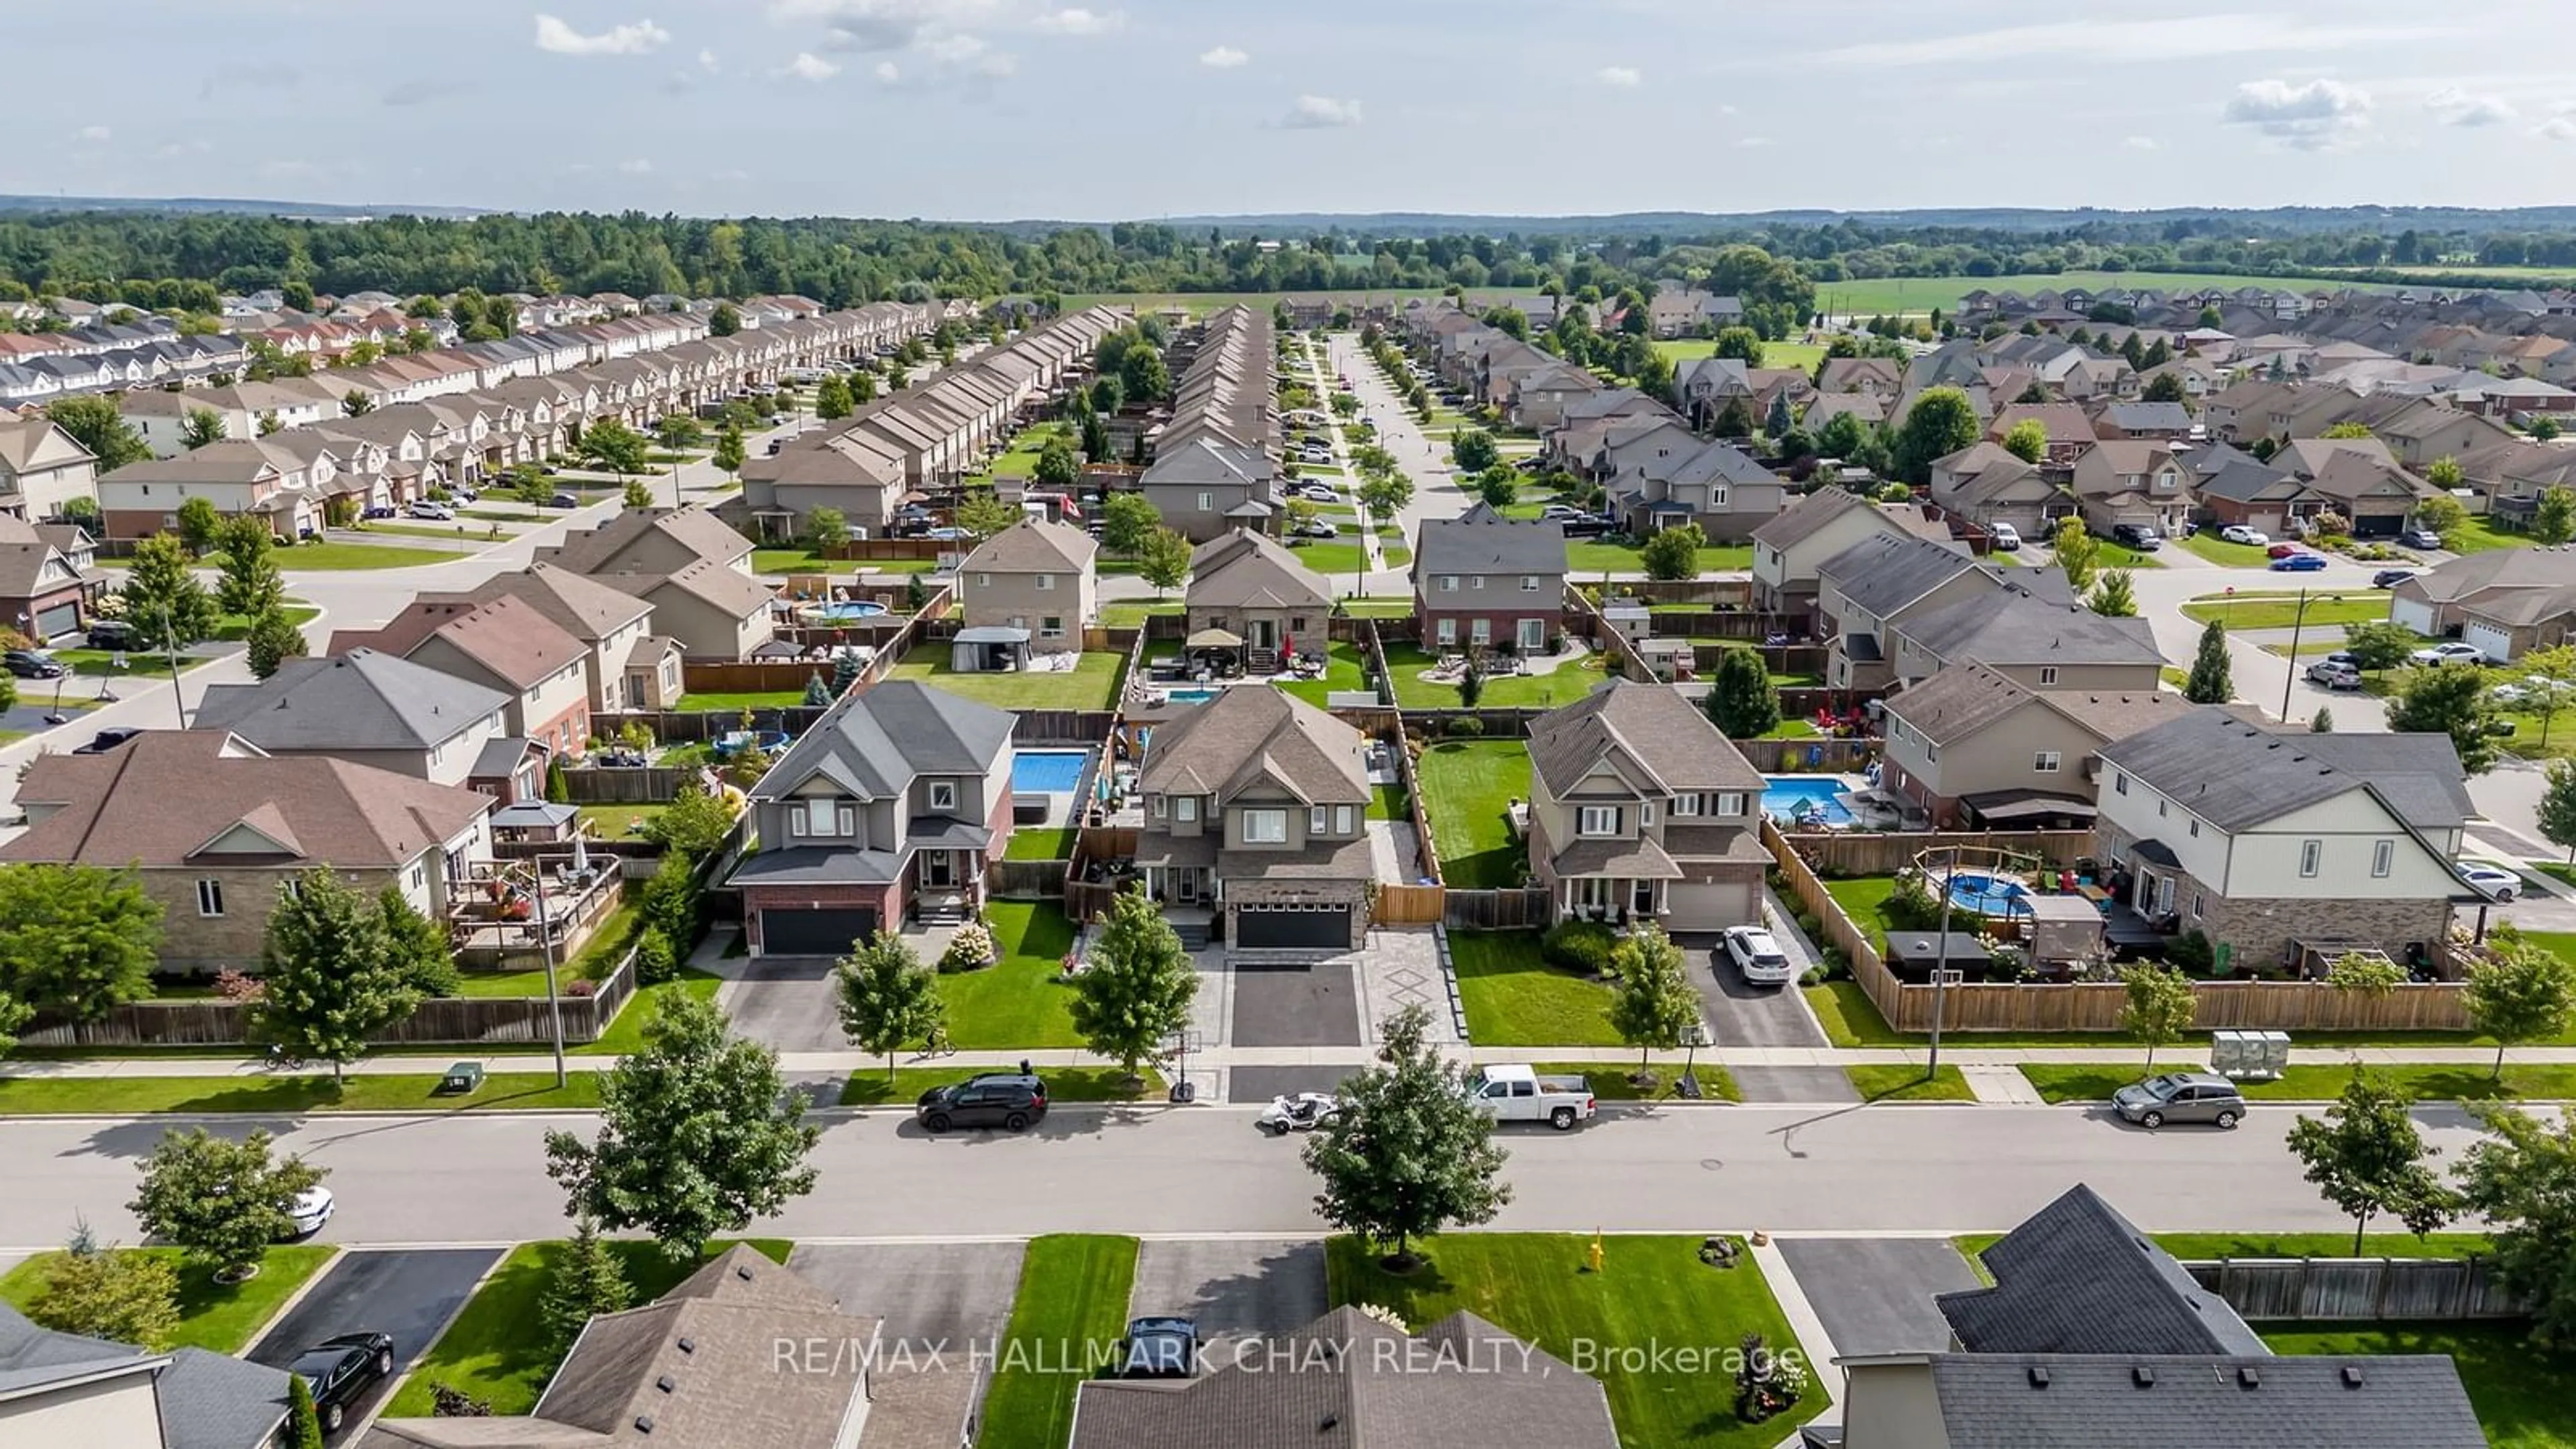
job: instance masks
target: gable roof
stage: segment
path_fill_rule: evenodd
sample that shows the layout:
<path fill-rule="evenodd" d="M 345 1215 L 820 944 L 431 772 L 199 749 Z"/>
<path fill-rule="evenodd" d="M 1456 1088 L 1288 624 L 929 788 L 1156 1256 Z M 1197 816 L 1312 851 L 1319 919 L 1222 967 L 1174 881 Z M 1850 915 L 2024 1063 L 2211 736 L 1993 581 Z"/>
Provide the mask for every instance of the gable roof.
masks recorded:
<path fill-rule="evenodd" d="M 748 555 L 753 545 L 701 505 L 678 508 L 627 509 L 591 528 L 568 533 L 560 545 L 539 550 L 538 559 L 580 574 L 597 574 L 623 565 L 623 555 L 647 534 L 659 534 L 700 558 L 729 566 Z"/>
<path fill-rule="evenodd" d="M 1018 721 L 1016 715 L 909 680 L 889 680 L 842 697 L 772 767 L 750 793 L 765 800 L 785 795 L 819 773 L 858 796 L 871 800 L 900 798 L 918 776 L 986 775 L 1009 746 Z"/>
<path fill-rule="evenodd" d="M 2124 691 L 2031 688 L 1980 662 L 1952 665 L 1886 698 L 1885 708 L 1935 744 L 1946 744 L 1971 735 L 2029 703 L 2050 709 L 2102 740 L 2117 740 L 2151 727 L 2192 707 L 2179 695 L 2154 688 Z"/>
<path fill-rule="evenodd" d="M 1836 487 L 1823 487 L 1802 497 L 1778 514 L 1760 524 L 1751 535 L 1752 541 L 1760 545 L 1783 550 L 1817 533 L 1834 520 L 1857 508 L 1876 506 L 1872 502 L 1847 489 Z"/>
<path fill-rule="evenodd" d="M 2262 1340 L 2219 1295 L 2201 1287 L 2180 1265 L 2090 1188 L 2079 1183 L 1987 1248 L 1980 1256 L 1995 1285 L 1936 1295 L 1935 1301 L 1962 1349 L 1970 1353 L 2167 1354 L 2269 1354 Z"/>
<path fill-rule="evenodd" d="M 2053 1449 L 2072 1444 L 2094 1449 L 2220 1449 L 2259 1444 L 2268 1449 L 2476 1449 L 2487 1442 L 2450 1357 L 2442 1355 L 2284 1356 L 2261 1354 L 2167 1356 L 2115 1353 L 2106 1355 L 1940 1354 L 1925 1358 L 1949 1444 L 1991 1449 Z"/>
<path fill-rule="evenodd" d="M 1215 795 L 1221 802 L 1256 779 L 1269 777 L 1305 804 L 1363 803 L 1372 798 L 1364 763 L 1365 741 L 1357 730 L 1311 705 L 1271 686 L 1241 686 L 1220 690 L 1216 698 L 1185 712 L 1178 721 L 1156 727 L 1139 781 L 1144 790 L 1155 794 Z"/>
<path fill-rule="evenodd" d="M 978 570 L 1013 573 L 1080 572 L 1091 567 L 1099 546 L 1095 540 L 1080 530 L 1032 516 L 1021 520 L 987 540 L 961 563 L 961 571 Z"/>
<path fill-rule="evenodd" d="M 1418 528 L 1415 555 L 1415 577 L 1443 575 L 1562 575 L 1567 572 L 1567 548 L 1562 524 L 1553 520 L 1509 520 L 1481 500 L 1453 519 L 1426 519 Z"/>
<path fill-rule="evenodd" d="M 2160 668 L 2163 657 L 2144 618 L 2107 618 L 2075 601 L 2061 571 L 2052 570 L 2020 572 L 2002 588 L 1916 615 L 1897 625 L 1895 630 L 1948 662 L 1974 660 L 1993 665 L 2137 665 Z"/>
<path fill-rule="evenodd" d="M 1821 564 L 1818 576 L 1833 583 L 1854 606 L 1884 619 L 1962 574 L 1981 568 L 1973 558 L 1942 543 L 1910 535 L 1881 534 L 1849 547 Z"/>
<path fill-rule="evenodd" d="M 55 1331 L 38 1326 L 14 1307 L 0 1302 L 0 1391 L 31 1389 L 43 1384 L 122 1371 L 151 1373 L 163 1449 L 238 1449 L 267 1443 L 286 1418 L 291 1385 L 288 1373 L 190 1346 L 157 1356 L 121 1343 Z"/>
<path fill-rule="evenodd" d="M 420 601 L 483 604 L 506 598 L 516 599 L 532 608 L 577 639 L 592 645 L 650 615 L 649 604 L 602 581 L 550 563 L 538 563 L 528 568 L 495 575 L 472 590 L 454 593 L 422 593 Z"/>
<path fill-rule="evenodd" d="M 429 749 L 504 710 L 508 698 L 496 690 L 372 648 L 358 648 L 333 657 L 288 659 L 263 683 L 210 685 L 191 721 L 192 730 L 224 730 L 270 753 Z"/>
<path fill-rule="evenodd" d="M 1645 771 L 1669 793 L 1715 790 L 1761 791 L 1765 782 L 1700 709 L 1670 685 L 1617 679 L 1572 703 L 1531 721 L 1528 751 L 1536 776 L 1561 798 L 1613 750 Z"/>
<path fill-rule="evenodd" d="M 1298 562 L 1292 552 L 1274 538 L 1248 529 L 1239 528 L 1199 546 L 1194 552 L 1184 600 L 1188 608 L 1278 608 L 1308 606 L 1329 609 L 1332 595 L 1326 579 Z"/>
<path fill-rule="evenodd" d="M 2265 729 L 2216 706 L 2207 706 L 2105 748 L 2101 756 L 2224 831 L 2241 831 L 2355 790 L 2371 790 L 2400 819 L 2417 830 L 2442 833 L 2458 827 L 2474 813 L 2457 753 L 2447 735 L 2435 733 L 2320 734 Z"/>

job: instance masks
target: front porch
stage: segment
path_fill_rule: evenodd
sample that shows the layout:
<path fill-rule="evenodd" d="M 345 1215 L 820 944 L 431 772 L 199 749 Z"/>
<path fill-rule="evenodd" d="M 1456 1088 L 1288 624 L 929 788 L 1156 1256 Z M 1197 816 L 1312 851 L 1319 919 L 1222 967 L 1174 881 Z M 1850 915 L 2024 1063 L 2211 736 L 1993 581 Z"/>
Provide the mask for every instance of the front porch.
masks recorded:
<path fill-rule="evenodd" d="M 1555 855 L 1548 870 L 1549 888 L 1559 919 L 1580 919 L 1622 924 L 1634 921 L 1660 921 L 1670 918 L 1670 889 L 1684 877 L 1680 867 L 1658 842 L 1642 839 L 1580 839 Z"/>

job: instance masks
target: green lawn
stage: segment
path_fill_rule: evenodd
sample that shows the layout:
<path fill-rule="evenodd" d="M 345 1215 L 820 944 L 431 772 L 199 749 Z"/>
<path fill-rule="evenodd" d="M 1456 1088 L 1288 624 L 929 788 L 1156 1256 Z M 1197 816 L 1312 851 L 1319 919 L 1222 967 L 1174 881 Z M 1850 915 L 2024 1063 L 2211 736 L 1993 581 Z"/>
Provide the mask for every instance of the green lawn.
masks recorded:
<path fill-rule="evenodd" d="M 325 1245 L 278 1245 L 265 1250 L 257 1275 L 239 1284 L 218 1284 L 209 1270 L 185 1265 L 177 1247 L 149 1247 L 118 1249 L 170 1260 L 176 1269 L 178 1322 L 169 1347 L 194 1347 L 225 1355 L 244 1351 L 292 1296 L 340 1250 Z M 59 1251 L 32 1256 L 0 1277 L 0 1301 L 22 1311 L 29 1309 L 41 1294 L 53 1262 L 64 1256 Z"/>
<path fill-rule="evenodd" d="M 2155 1244 L 2180 1261 L 2214 1261 L 2227 1258 L 2246 1259 L 2344 1258 L 2353 1255 L 2353 1236 L 2346 1231 L 2302 1233 L 2159 1233 L 2150 1235 Z M 2367 1233 L 2362 1240 L 2362 1256 L 2443 1259 L 2460 1258 L 2488 1252 L 2492 1244 L 2484 1233 L 2433 1233 L 2420 1238 L 2407 1232 Z M 1952 1243 L 1987 1280 L 1981 1253 L 2004 1236 L 2001 1232 L 1956 1236 Z"/>
<path fill-rule="evenodd" d="M 2444 541 L 2453 552 L 2470 553 L 2534 546 L 2535 541 L 2529 533 L 2498 529 L 2488 519 L 2472 518 L 2445 532 Z"/>
<path fill-rule="evenodd" d="M 683 995 L 712 1000 L 723 981 L 715 975 L 684 966 L 673 981 L 641 987 L 622 1009 L 605 1034 L 592 1042 L 571 1048 L 573 1055 L 623 1055 L 642 1049 L 644 1026 L 653 1019 L 664 997 Z"/>
<path fill-rule="evenodd" d="M 2161 562 L 2151 554 L 2142 553 L 2127 546 L 2107 540 L 2098 540 L 2097 566 L 2102 569 L 2123 568 L 2133 570 L 2162 568 Z"/>
<path fill-rule="evenodd" d="M 927 650 L 895 667 L 888 677 L 915 680 L 969 699 L 1002 708 L 1104 710 L 1114 707 L 1125 662 L 1123 655 L 1102 651 L 1079 654 L 1076 669 L 1060 672 L 954 672 L 944 650 Z"/>
<path fill-rule="evenodd" d="M 2221 566 L 2261 568 L 2268 565 L 2267 546 L 2231 543 L 2220 538 L 2216 530 L 2210 528 L 2178 541 L 2178 546 Z"/>
<path fill-rule="evenodd" d="M 1076 931 L 1057 903 L 1000 901 L 986 908 L 1002 960 L 979 971 L 941 974 L 938 982 L 946 1010 L 945 1026 L 952 1045 L 968 1050 L 1076 1047 L 1083 1044 L 1070 1019 L 1071 988 L 1061 983 L 1061 959 L 1073 946 Z"/>
<path fill-rule="evenodd" d="M 1500 888 L 1517 884 L 1526 872 L 1526 847 L 1512 835 L 1506 810 L 1508 799 L 1530 799 L 1531 768 L 1526 746 L 1519 740 L 1446 741 L 1426 748 L 1416 766 L 1445 885 L 1463 888 Z"/>
<path fill-rule="evenodd" d="M 2230 632 L 2272 628 L 2290 628 L 2299 623 L 2296 593 L 2240 591 L 2231 598 L 2224 595 L 2203 595 L 2183 605 L 2182 613 L 2199 623 L 2222 620 Z M 2389 616 L 2389 596 L 2383 591 L 2357 590 L 2339 597 L 2322 590 L 2314 591 L 2305 613 L 2305 626 L 2354 624 L 2385 621 Z"/>
<path fill-rule="evenodd" d="M 1399 782 L 1372 787 L 1372 798 L 1367 810 L 1366 819 L 1392 821 L 1409 819 L 1409 802 L 1404 788 Z"/>
<path fill-rule="evenodd" d="M 978 1449 L 1061 1449 L 1069 1440 L 1082 1369 L 1111 1355 L 1127 1320 L 1137 1249 L 1136 1239 L 1121 1236 L 1065 1234 L 1036 1237 L 1027 1246 L 1015 1300 L 985 1400 Z"/>
<path fill-rule="evenodd" d="M 589 822 L 597 834 L 608 839 L 621 839 L 635 832 L 629 826 L 654 819 L 669 808 L 667 804 L 655 803 L 584 804 L 577 807 L 582 819 Z"/>
<path fill-rule="evenodd" d="M 682 696 L 673 706 L 677 709 L 734 713 L 747 709 L 757 712 L 797 707 L 805 703 L 804 689 L 753 691 L 691 691 Z M 822 667 L 815 672 L 829 686 L 832 670 Z"/>
<path fill-rule="evenodd" d="M 1765 1449 L 1795 1437 L 1797 1425 L 1827 1407 L 1814 1374 L 1839 1372 L 1824 1364 L 1803 1365 L 1811 1379 L 1795 1409 L 1761 1424 L 1745 1425 L 1734 1414 L 1732 1374 L 1667 1359 L 1583 1361 L 1585 1346 L 1641 1349 L 1651 1344 L 1732 1350 L 1748 1332 L 1758 1332 L 1775 1353 L 1803 1352 L 1762 1275 L 1745 1255 L 1737 1268 L 1721 1270 L 1698 1262 L 1699 1235 L 1620 1236 L 1607 1239 L 1603 1272 L 1590 1272 L 1585 1260 L 1590 1240 L 1580 1235 L 1480 1233 L 1449 1234 L 1411 1246 L 1428 1261 L 1399 1276 L 1381 1267 L 1376 1250 L 1355 1239 L 1337 1236 L 1328 1242 L 1328 1277 L 1333 1303 L 1387 1306 L 1416 1331 L 1464 1308 L 1602 1380 L 1622 1444 L 1630 1449 L 1730 1446 Z"/>
<path fill-rule="evenodd" d="M 931 1088 L 965 1080 L 984 1068 L 937 1068 L 896 1066 L 892 1083 L 882 1065 L 854 1069 L 844 1084 L 838 1104 L 846 1107 L 909 1106 Z M 1121 1102 L 1160 1099 L 1166 1084 L 1160 1073 L 1147 1068 L 1142 1086 L 1130 1090 L 1121 1067 L 1111 1066 L 1099 1068 L 1048 1067 L 1042 1072 L 1051 1102 Z"/>
<path fill-rule="evenodd" d="M 1767 368 L 1799 368 L 1811 374 L 1827 353 L 1824 344 L 1781 341 L 1764 341 L 1760 366 Z M 1651 344 L 1657 353 L 1675 364 L 1713 355 L 1716 340 L 1712 338 L 1657 339 Z"/>
<path fill-rule="evenodd" d="M 1348 693 L 1366 689 L 1364 647 L 1357 642 L 1333 642 L 1328 647 L 1326 675 L 1322 679 L 1284 683 L 1279 686 L 1286 692 L 1320 708 L 1325 705 L 1328 693 L 1339 692 Z"/>
<path fill-rule="evenodd" d="M 1660 1065 L 1648 1068 L 1655 1081 L 1643 1089 L 1632 1076 L 1636 1064 L 1581 1063 L 1534 1063 L 1536 1072 L 1584 1076 L 1595 1098 L 1602 1102 L 1687 1101 L 1676 1094 L 1680 1070 Z M 1692 1069 L 1701 1086 L 1703 1101 L 1742 1101 L 1739 1085 L 1723 1067 L 1708 1061 L 1697 1062 Z"/>
<path fill-rule="evenodd" d="M 2576 1350 L 2549 1351 L 2533 1342 L 2527 1324 L 2506 1322 L 2355 1324 L 2267 1325 L 2261 1336 L 2277 1354 L 2439 1354 L 2451 1357 L 2483 1429 L 2493 1449 L 2568 1449 L 2576 1444 Z"/>
<path fill-rule="evenodd" d="M 593 980 L 605 979 L 640 934 L 643 924 L 640 907 L 641 882 L 621 884 L 618 902 L 593 930 L 584 946 L 569 962 L 574 975 Z"/>
<path fill-rule="evenodd" d="M 1887 904 L 1895 885 L 1893 877 L 1856 877 L 1823 881 L 1827 892 L 1850 919 L 1867 934 L 1874 948 L 1884 955 L 1886 932 L 1891 923 L 1887 915 Z"/>
<path fill-rule="evenodd" d="M 2419 1100 L 2501 1100 L 2558 1101 L 2576 1099 L 2576 1064 L 2507 1064 L 2499 1081 L 2483 1065 L 2410 1063 L 2373 1069 Z M 2106 1100 L 2117 1089 L 2147 1076 L 2142 1050 L 2137 1063 L 2026 1063 L 2019 1068 L 2049 1102 Z M 2293 1063 L 2277 1081 L 2241 1083 L 2242 1094 L 2250 1101 L 2322 1102 L 2335 1098 L 2352 1076 L 2350 1066 L 2339 1063 Z M 2198 1070 L 2204 1065 L 2196 1051 L 2160 1056 L 2156 1070 Z"/>
<path fill-rule="evenodd" d="M 251 621 L 248 616 L 237 614 L 226 614 L 219 616 L 212 638 L 219 641 L 239 641 L 247 636 Z M 317 618 L 320 612 L 317 608 L 291 601 L 282 609 L 288 621 L 299 628 Z"/>
<path fill-rule="evenodd" d="M 566 1244 L 557 1240 L 521 1244 L 500 1261 L 382 1410 L 385 1417 L 426 1417 L 432 1414 L 434 1386 L 442 1383 L 489 1402 L 495 1415 L 524 1415 L 533 1407 L 558 1361 L 546 1342 L 540 1307 L 550 1276 Z M 634 1302 L 640 1305 L 662 1296 L 695 1269 L 696 1264 L 673 1262 L 651 1241 L 611 1240 L 605 1245 L 620 1263 Z M 784 1264 L 793 1245 L 780 1239 L 742 1239 L 772 1259 Z M 710 1257 L 733 1244 L 725 1239 L 709 1246 Z"/>
<path fill-rule="evenodd" d="M 1305 567 L 1323 575 L 1365 573 L 1367 566 L 1363 546 L 1355 539 L 1351 541 L 1310 541 L 1295 545 L 1292 556 Z"/>
<path fill-rule="evenodd" d="M 772 547 L 755 549 L 751 558 L 752 572 L 761 575 L 784 575 L 792 573 L 853 573 L 863 570 L 880 573 L 926 573 L 935 569 L 937 560 L 928 558 L 858 560 L 822 558 L 803 547 Z M 958 551 L 968 551 L 962 540 Z"/>
<path fill-rule="evenodd" d="M 1815 310 L 1831 316 L 1925 315 L 1934 310 L 1954 315 L 1967 291 L 2016 292 L 2027 297 L 2040 290 L 2150 288 L 2169 293 L 2214 287 L 2232 291 L 2249 285 L 2302 289 L 2322 285 L 2384 291 L 2390 287 L 2342 280 L 2327 272 L 2289 276 L 2256 276 L 2226 273 L 2122 271 L 2070 271 L 1981 277 L 1895 277 L 1860 279 L 1818 284 Z"/>
<path fill-rule="evenodd" d="M 1800 989 L 1830 1043 L 1837 1047 L 1883 1047 L 1912 1045 L 1912 1040 L 1888 1027 L 1876 1007 L 1859 984 L 1848 979 L 1838 979 Z"/>
<path fill-rule="evenodd" d="M 330 1077 L 301 1075 L 264 1079 L 230 1077 L 0 1078 L 0 1115 L 107 1115 L 256 1113 L 266 1115 L 348 1112 L 423 1112 L 474 1109 L 535 1110 L 585 1110 L 599 1106 L 596 1073 L 572 1073 L 566 1087 L 556 1088 L 549 1073 L 493 1074 L 471 1095 L 439 1095 L 437 1074 L 352 1075 L 336 1090 Z M 482 1054 L 476 1047 L 449 1047 L 437 1051 L 469 1059 Z"/>
<path fill-rule="evenodd" d="M 542 967 L 511 971 L 465 970 L 459 972 L 459 985 L 455 995 L 461 997 L 504 998 L 542 997 L 546 995 L 546 972 Z M 556 973 L 558 991 L 569 987 L 574 978 L 568 967 L 559 967 Z"/>
<path fill-rule="evenodd" d="M 1180 616 L 1186 611 L 1182 601 L 1172 600 L 1161 602 L 1122 602 L 1103 604 L 1101 611 L 1101 622 L 1103 628 L 1127 628 L 1142 627 L 1149 616 Z"/>
<path fill-rule="evenodd" d="M 1574 574 L 1643 573 L 1644 567 L 1638 547 L 1595 540 L 1580 540 L 1567 544 L 1569 572 Z M 1750 544 L 1738 545 L 1713 545 L 1702 548 L 1697 555 L 1701 573 L 1740 572 L 1751 569 L 1752 551 Z"/>
<path fill-rule="evenodd" d="M 1481 708 L 1550 708 L 1574 702 L 1601 685 L 1606 677 L 1594 659 L 1565 663 L 1546 673 L 1488 676 L 1478 702 Z M 1412 644 L 1385 644 L 1384 651 L 1398 703 L 1405 708 L 1462 708 L 1458 684 L 1424 680 L 1421 673 L 1437 665 L 1437 658 Z"/>
<path fill-rule="evenodd" d="M 64 648 L 50 651 L 51 657 L 77 676 L 113 678 L 134 677 L 168 678 L 173 670 L 166 654 L 146 651 L 123 651 L 124 666 L 118 667 L 119 651 L 85 648 Z M 177 660 L 182 671 L 206 662 L 183 651 Z M 20 696 L 28 703 L 40 703 L 42 691 L 22 686 Z"/>
<path fill-rule="evenodd" d="M 1015 860 L 1051 860 L 1070 859 L 1080 832 L 1074 829 L 1021 826 L 1014 829 L 1006 845 L 1005 858 Z"/>
<path fill-rule="evenodd" d="M 343 542 L 320 542 L 279 549 L 275 555 L 282 569 L 290 575 L 301 571 L 344 571 L 404 568 L 447 563 L 461 557 L 457 552 Z"/>
<path fill-rule="evenodd" d="M 1927 1075 L 1922 1068 L 1907 1064 L 1847 1066 L 1843 1071 L 1865 1101 L 1974 1101 L 1976 1096 L 1956 1067 L 1942 1066 L 1936 1075 Z"/>
<path fill-rule="evenodd" d="M 1622 1045 L 1606 1014 L 1612 999 L 1609 987 L 1551 967 L 1541 959 L 1536 932 L 1458 932 L 1450 938 L 1459 991 L 1468 1019 L 1470 1039 L 1476 1044 L 1494 1046 Z"/>
<path fill-rule="evenodd" d="M 512 532 L 487 522 L 480 526 L 462 523 L 441 524 L 370 521 L 359 532 L 368 535 L 388 535 L 448 540 L 470 543 L 487 541 L 491 537 L 509 538 Z"/>

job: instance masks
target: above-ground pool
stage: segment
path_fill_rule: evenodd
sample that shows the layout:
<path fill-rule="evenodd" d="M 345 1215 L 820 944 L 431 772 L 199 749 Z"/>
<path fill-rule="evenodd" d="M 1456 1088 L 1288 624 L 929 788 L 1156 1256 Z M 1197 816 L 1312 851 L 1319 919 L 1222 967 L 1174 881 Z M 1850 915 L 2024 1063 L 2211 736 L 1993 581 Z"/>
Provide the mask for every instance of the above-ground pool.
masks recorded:
<path fill-rule="evenodd" d="M 1850 789 L 1840 776 L 1790 775 L 1765 775 L 1766 786 L 1762 798 L 1762 811 L 1783 825 L 1800 823 L 1838 828 L 1852 824 L 1856 817 L 1836 798 Z"/>
<path fill-rule="evenodd" d="M 2003 917 L 2028 910 L 2021 902 L 2031 892 L 2023 881 L 2011 876 L 1961 871 L 1948 876 L 1949 899 L 1954 908 L 1988 917 Z"/>
<path fill-rule="evenodd" d="M 800 618 L 811 623 L 837 623 L 879 617 L 887 612 L 886 606 L 872 601 L 842 601 L 804 606 L 798 610 Z"/>
<path fill-rule="evenodd" d="M 1022 751 L 1014 755 L 1010 785 L 1014 793 L 1033 794 L 1070 794 L 1078 789 L 1090 754 L 1085 751 Z"/>

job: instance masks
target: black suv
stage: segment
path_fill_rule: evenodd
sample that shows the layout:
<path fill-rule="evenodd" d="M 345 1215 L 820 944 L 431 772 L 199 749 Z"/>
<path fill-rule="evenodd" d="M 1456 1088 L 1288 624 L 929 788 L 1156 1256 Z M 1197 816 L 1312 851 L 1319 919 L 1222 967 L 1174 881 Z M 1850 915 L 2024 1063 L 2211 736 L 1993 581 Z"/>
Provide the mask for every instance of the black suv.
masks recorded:
<path fill-rule="evenodd" d="M 1041 1077 L 1016 1073 L 984 1073 L 958 1083 L 932 1089 L 919 1097 L 915 1116 L 932 1133 L 944 1132 L 953 1127 L 999 1127 L 1016 1133 L 1044 1119 L 1048 1105 L 1045 1085 Z"/>
<path fill-rule="evenodd" d="M 305 1379 L 325 1434 L 336 1434 L 353 1412 L 367 1389 L 389 1376 L 395 1366 L 391 1336 L 378 1332 L 362 1332 L 330 1338 L 302 1352 L 289 1367 L 289 1371 Z"/>
<path fill-rule="evenodd" d="M 2125 523 L 2115 525 L 2112 531 L 2112 540 L 2140 552 L 2154 552 L 2161 549 L 2161 531 L 2154 526 Z"/>
<path fill-rule="evenodd" d="M 103 649 L 125 649 L 133 647 L 140 636 L 134 625 L 124 620 L 99 619 L 91 621 L 85 628 L 87 647 Z"/>

